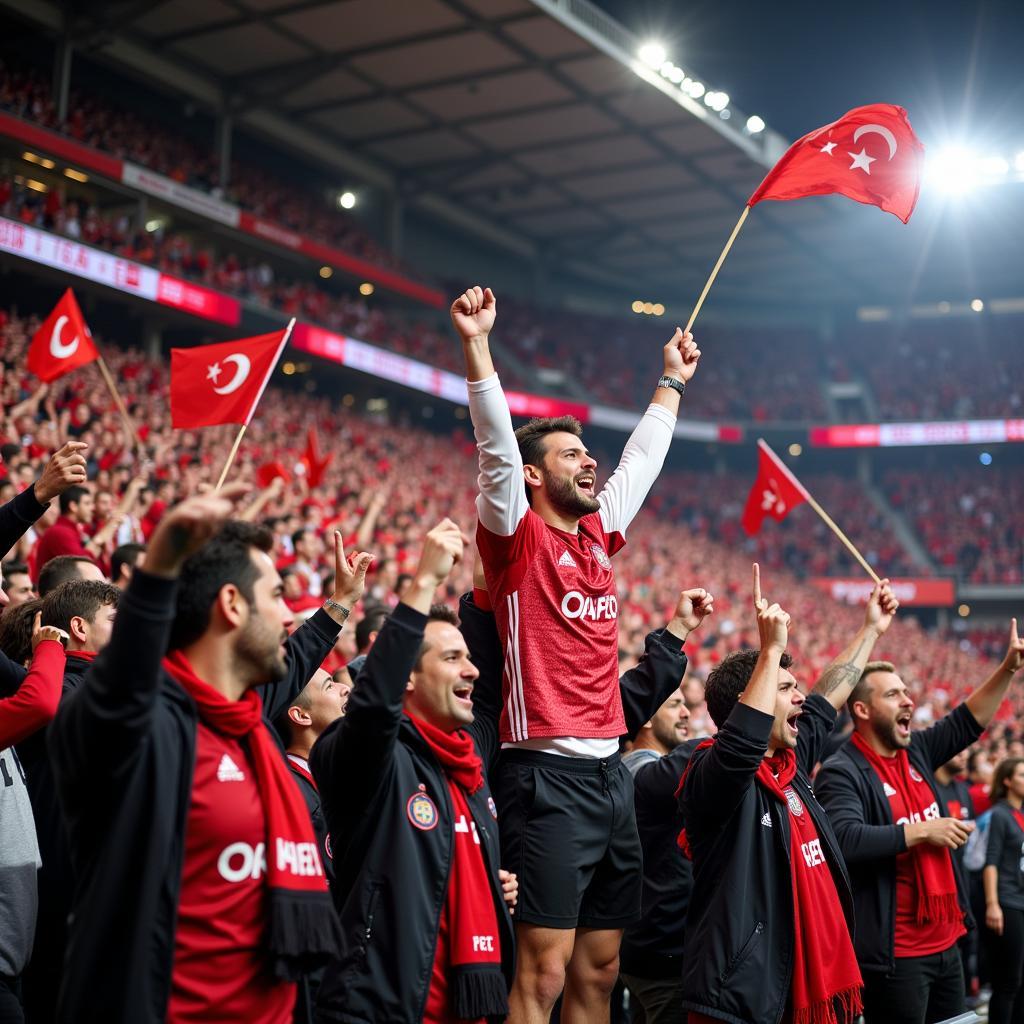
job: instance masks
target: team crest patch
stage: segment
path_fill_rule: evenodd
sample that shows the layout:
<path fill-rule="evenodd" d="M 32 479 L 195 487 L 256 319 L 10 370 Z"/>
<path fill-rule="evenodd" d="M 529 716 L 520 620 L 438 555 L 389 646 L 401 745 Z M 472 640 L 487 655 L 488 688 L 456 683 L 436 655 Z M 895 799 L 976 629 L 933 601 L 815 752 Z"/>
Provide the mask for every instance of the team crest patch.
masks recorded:
<path fill-rule="evenodd" d="M 407 814 L 410 821 L 413 826 L 423 831 L 429 831 L 436 827 L 438 819 L 438 813 L 434 804 L 425 793 L 417 793 L 410 798 L 407 804 Z"/>
<path fill-rule="evenodd" d="M 497 809 L 493 797 L 489 796 L 487 800 L 487 805 L 490 812 L 493 818 L 497 821 Z"/>
<path fill-rule="evenodd" d="M 916 782 L 919 783 L 923 781 L 922 777 L 913 766 L 909 766 L 909 774 L 911 779 Z"/>
<path fill-rule="evenodd" d="M 591 548 L 592 553 L 598 564 L 607 570 L 611 570 L 612 566 L 609 558 L 602 546 L 594 543 Z"/>
<path fill-rule="evenodd" d="M 790 811 L 796 816 L 802 816 L 804 808 L 801 800 L 791 787 L 786 787 L 785 793 Z"/>

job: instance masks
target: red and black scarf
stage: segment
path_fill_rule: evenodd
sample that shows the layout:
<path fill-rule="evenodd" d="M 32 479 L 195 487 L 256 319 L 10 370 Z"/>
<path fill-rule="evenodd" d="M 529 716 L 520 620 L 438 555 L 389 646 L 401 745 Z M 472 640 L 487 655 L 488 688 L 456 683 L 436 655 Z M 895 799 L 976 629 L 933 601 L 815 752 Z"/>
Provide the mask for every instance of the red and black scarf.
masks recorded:
<path fill-rule="evenodd" d="M 340 926 L 329 895 L 319 851 L 308 809 L 281 753 L 263 720 L 261 698 L 255 690 L 248 690 L 240 700 L 231 701 L 198 677 L 184 655 L 178 650 L 165 657 L 163 667 L 195 701 L 200 718 L 207 727 L 226 736 L 247 741 L 266 823 L 267 882 L 269 890 L 269 916 L 265 936 L 275 977 L 294 981 L 338 954 L 340 947 Z"/>
<path fill-rule="evenodd" d="M 507 987 L 501 967 L 502 961 L 498 920 L 491 883 L 481 845 L 477 841 L 454 842 L 454 852 L 449 877 L 444 911 L 448 925 L 448 976 L 451 1010 L 456 1018 L 473 1021 L 494 1017 L 503 1019 L 508 1013 Z M 462 731 L 448 733 L 410 715 L 414 726 L 430 748 L 446 775 L 453 809 L 454 824 L 463 824 L 475 838 L 475 826 L 467 796 L 480 790 L 484 783 L 482 763 L 471 738 Z M 491 950 L 475 950 L 473 939 L 480 936 L 494 936 Z"/>
<path fill-rule="evenodd" d="M 854 1020 L 862 1009 L 862 980 L 840 900 L 810 812 L 790 785 L 798 772 L 794 750 L 785 750 L 761 761 L 755 777 L 755 783 L 787 807 L 790 821 L 790 853 L 794 930 L 794 957 L 790 998 L 793 1024 L 843 1024 Z M 691 854 L 684 829 L 678 837 L 679 846 L 689 858 Z M 714 744 L 715 740 L 706 740 L 695 749 L 699 750 Z M 686 776 L 685 771 L 676 794 L 681 794 Z"/>
<path fill-rule="evenodd" d="M 916 918 L 918 924 L 934 923 L 939 921 L 962 922 L 963 914 L 959 904 L 952 859 L 947 849 L 923 843 L 908 850 L 906 854 L 912 858 L 917 899 Z M 907 751 L 903 748 L 893 757 L 883 757 L 875 751 L 855 732 L 851 740 L 872 767 L 882 782 L 895 790 L 902 801 L 908 816 L 921 813 L 936 801 L 935 794 L 922 775 L 911 766 Z"/>

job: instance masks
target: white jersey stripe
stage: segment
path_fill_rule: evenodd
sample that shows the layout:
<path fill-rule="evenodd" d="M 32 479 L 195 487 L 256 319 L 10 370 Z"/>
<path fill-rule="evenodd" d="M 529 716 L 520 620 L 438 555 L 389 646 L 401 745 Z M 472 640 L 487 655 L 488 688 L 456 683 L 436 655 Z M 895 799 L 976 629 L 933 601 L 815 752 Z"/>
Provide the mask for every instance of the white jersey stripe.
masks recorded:
<path fill-rule="evenodd" d="M 511 654 L 510 650 L 506 650 L 504 666 L 504 674 L 508 684 L 509 690 L 509 695 L 507 705 L 507 710 L 511 733 L 514 737 L 517 731 L 516 724 L 515 694 Z"/>
<path fill-rule="evenodd" d="M 513 737 L 517 740 L 522 739 L 524 712 L 520 696 L 515 650 L 518 643 L 518 608 L 514 600 L 515 594 L 510 594 L 507 598 L 508 620 L 509 618 L 507 651 L 508 661 L 508 670 L 510 685 L 510 700 L 512 704 L 513 712 L 510 722 Z"/>
<path fill-rule="evenodd" d="M 519 595 L 517 590 L 509 596 L 514 609 L 515 629 L 510 635 L 510 643 L 515 669 L 515 678 L 521 716 L 521 733 L 520 740 L 526 740 L 528 736 L 528 718 L 520 657 L 519 634 L 520 613 L 519 606 Z"/>

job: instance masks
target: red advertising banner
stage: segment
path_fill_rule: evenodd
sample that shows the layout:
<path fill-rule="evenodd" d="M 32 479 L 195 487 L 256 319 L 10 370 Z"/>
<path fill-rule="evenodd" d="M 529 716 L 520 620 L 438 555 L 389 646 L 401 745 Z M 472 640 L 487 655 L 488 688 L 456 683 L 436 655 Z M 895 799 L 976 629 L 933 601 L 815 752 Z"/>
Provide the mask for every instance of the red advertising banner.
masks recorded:
<path fill-rule="evenodd" d="M 903 606 L 950 607 L 956 602 L 955 582 L 947 578 L 896 578 L 891 581 L 895 596 Z M 828 594 L 835 600 L 851 604 L 865 604 L 873 588 L 871 579 L 857 578 L 814 577 L 810 581 L 814 586 Z"/>

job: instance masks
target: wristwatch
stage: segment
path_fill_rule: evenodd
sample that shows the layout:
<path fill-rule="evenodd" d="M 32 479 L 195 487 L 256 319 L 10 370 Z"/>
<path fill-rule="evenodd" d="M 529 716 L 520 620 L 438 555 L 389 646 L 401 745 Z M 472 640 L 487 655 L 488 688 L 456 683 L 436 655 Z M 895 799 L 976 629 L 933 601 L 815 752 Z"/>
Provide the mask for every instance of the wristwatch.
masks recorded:
<path fill-rule="evenodd" d="M 663 374 L 659 379 L 657 383 L 657 387 L 663 387 L 670 388 L 676 391 L 680 396 L 684 395 L 686 387 L 686 382 L 677 380 L 677 379 Z"/>

